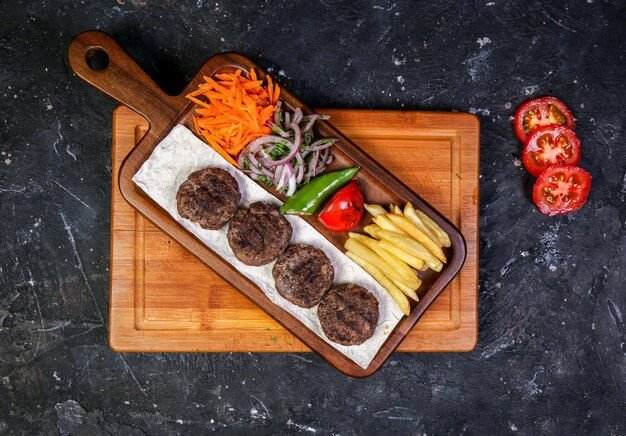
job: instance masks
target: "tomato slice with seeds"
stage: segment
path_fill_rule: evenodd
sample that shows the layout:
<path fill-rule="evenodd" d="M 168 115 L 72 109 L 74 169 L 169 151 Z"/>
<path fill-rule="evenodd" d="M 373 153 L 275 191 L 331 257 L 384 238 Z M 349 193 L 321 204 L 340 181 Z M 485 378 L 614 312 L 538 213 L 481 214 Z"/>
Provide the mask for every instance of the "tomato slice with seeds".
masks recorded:
<path fill-rule="evenodd" d="M 547 96 L 526 101 L 517 110 L 514 120 L 514 125 L 516 136 L 521 142 L 526 143 L 529 135 L 538 128 L 553 125 L 566 126 L 574 130 L 575 124 L 572 113 L 563 102 L 554 97 Z"/>
<path fill-rule="evenodd" d="M 536 129 L 529 136 L 523 151 L 522 158 L 524 164 L 529 173 L 535 177 L 537 177 L 546 169 L 550 166 L 557 164 L 576 166 L 580 160 L 581 152 L 580 142 L 573 130 L 567 127 L 559 126 L 549 126 Z"/>
<path fill-rule="evenodd" d="M 547 215 L 551 216 L 570 213 L 580 209 L 586 201 L 591 185 L 591 177 L 589 173 L 578 167 L 566 165 L 553 165 L 541 173 L 534 186 L 533 193 L 533 200 L 541 212 Z"/>

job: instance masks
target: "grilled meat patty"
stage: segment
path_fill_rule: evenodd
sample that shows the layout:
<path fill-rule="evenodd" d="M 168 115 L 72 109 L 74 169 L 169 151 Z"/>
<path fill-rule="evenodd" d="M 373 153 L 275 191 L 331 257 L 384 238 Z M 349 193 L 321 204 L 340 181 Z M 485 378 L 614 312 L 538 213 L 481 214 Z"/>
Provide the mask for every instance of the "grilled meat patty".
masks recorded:
<path fill-rule="evenodd" d="M 203 229 L 214 230 L 222 228 L 234 215 L 241 197 L 238 184 L 234 177 L 225 170 L 217 168 L 206 168 L 193 172 L 180 186 L 176 196 L 178 213 L 182 217 L 198 223 Z"/>
<path fill-rule="evenodd" d="M 332 341 L 344 345 L 357 345 L 363 343 L 373 335 L 379 320 L 379 304 L 375 296 L 365 288 L 355 284 L 349 283 L 333 287 L 322 299 L 317 310 L 318 317 L 325 335 Z"/>
<path fill-rule="evenodd" d="M 266 264 L 277 258 L 286 248 L 291 238 L 293 230 L 288 220 L 280 213 L 276 207 L 264 202 L 255 202 L 250 205 L 248 209 L 239 209 L 230 222 L 227 234 L 229 244 L 236 257 L 245 264 L 253 266 L 258 266 Z"/>
<path fill-rule="evenodd" d="M 288 247 L 280 256 L 273 267 L 272 273 L 277 291 L 287 300 L 298 306 L 308 308 L 315 306 L 330 287 L 334 278 L 334 269 L 330 260 L 322 250 L 306 244 L 297 244 Z"/>

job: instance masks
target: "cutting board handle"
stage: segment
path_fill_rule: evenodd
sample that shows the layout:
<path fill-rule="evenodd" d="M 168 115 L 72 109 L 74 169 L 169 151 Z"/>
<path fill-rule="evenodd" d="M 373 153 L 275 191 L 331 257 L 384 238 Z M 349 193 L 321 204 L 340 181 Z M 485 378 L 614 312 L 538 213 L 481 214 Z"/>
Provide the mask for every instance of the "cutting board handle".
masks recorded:
<path fill-rule="evenodd" d="M 109 35 L 100 31 L 93 30 L 84 32 L 75 37 L 69 46 L 68 55 L 70 64 L 74 72 L 85 81 L 127 106 L 146 117 L 151 124 L 158 125 L 168 125 L 182 109 L 180 98 L 169 96 L 160 89 L 145 72 L 119 44 Z"/>

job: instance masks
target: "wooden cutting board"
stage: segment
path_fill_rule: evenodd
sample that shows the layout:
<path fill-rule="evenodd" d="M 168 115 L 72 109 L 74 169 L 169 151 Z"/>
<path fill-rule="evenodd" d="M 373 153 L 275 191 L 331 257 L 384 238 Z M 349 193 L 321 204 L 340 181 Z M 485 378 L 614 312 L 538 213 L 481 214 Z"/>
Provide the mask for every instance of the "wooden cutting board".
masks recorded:
<path fill-rule="evenodd" d="M 310 351 L 307 347 L 249 300 L 140 215 L 123 199 L 118 186 L 119 167 L 126 156 L 148 130 L 145 118 L 122 105 L 115 111 L 113 121 L 113 160 L 111 249 L 110 346 L 118 351 L 288 352 Z M 444 215 L 461 230 L 467 245 L 467 258 L 461 272 L 428 309 L 399 347 L 397 351 L 470 351 L 477 342 L 478 214 L 479 139 L 477 123 L 471 117 L 444 113 L 324 109 L 319 112 L 331 115 L 333 124 Z"/>

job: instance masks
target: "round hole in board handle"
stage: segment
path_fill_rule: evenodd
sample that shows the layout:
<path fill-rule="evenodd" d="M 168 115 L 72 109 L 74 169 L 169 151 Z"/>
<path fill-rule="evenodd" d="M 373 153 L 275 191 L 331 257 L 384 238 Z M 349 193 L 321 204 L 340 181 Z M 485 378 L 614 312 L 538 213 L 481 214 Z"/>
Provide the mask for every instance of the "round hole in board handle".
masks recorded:
<path fill-rule="evenodd" d="M 86 62 L 90 68 L 95 71 L 101 71 L 107 68 L 109 64 L 109 57 L 105 50 L 99 47 L 96 47 L 89 50 L 86 55 Z"/>

